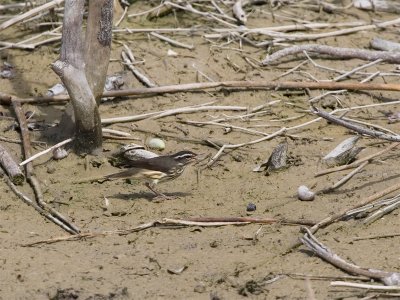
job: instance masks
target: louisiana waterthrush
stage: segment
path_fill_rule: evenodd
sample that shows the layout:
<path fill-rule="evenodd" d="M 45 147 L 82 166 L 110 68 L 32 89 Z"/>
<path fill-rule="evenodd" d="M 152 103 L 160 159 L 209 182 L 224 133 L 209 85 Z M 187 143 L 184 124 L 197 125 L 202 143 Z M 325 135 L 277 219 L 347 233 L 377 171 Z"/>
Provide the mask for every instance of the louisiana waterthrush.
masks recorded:
<path fill-rule="evenodd" d="M 195 161 L 198 155 L 190 151 L 181 151 L 174 154 L 155 157 L 146 159 L 142 159 L 128 162 L 128 169 L 123 171 L 111 174 L 103 177 L 110 180 L 117 179 L 121 179 L 134 178 L 145 181 L 145 185 L 158 197 L 165 198 L 169 198 L 169 197 L 155 190 L 155 185 L 161 182 L 172 180 L 180 176 L 183 172 L 186 166 Z"/>

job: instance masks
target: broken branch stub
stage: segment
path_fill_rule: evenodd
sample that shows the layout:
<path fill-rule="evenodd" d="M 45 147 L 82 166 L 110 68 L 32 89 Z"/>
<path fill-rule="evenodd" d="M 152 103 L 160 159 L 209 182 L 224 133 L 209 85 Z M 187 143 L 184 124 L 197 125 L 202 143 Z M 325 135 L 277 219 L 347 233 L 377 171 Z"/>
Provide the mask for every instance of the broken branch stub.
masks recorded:
<path fill-rule="evenodd" d="M 13 184 L 18 185 L 22 185 L 25 179 L 25 177 L 18 165 L 13 158 L 9 152 L 1 145 L 0 146 L 0 165 L 5 169 L 11 180 Z M 2 172 L 1 167 L 0 169 L 0 177 Z"/>
<path fill-rule="evenodd" d="M 84 0 L 66 1 L 65 8 L 60 59 L 52 64 L 52 69 L 61 79 L 68 91 L 73 108 L 73 116 L 61 119 L 60 128 L 75 128 L 75 147 L 78 152 L 95 153 L 101 151 L 102 145 L 102 135 L 100 117 L 98 107 L 105 83 L 111 48 L 113 4 L 113 0 L 90 0 L 85 40 L 83 40 L 82 28 L 84 5 Z M 75 122 L 74 126 L 70 126 L 70 122 Z M 72 136 L 74 132 L 68 132 Z M 72 111 L 67 109 L 66 113 Z"/>

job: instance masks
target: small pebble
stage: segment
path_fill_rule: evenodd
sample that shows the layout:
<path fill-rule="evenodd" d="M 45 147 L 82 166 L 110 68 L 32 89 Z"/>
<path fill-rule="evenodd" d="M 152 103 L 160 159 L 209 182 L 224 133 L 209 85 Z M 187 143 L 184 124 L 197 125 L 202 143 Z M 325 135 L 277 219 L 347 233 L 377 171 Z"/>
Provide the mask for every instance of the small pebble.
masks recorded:
<path fill-rule="evenodd" d="M 206 285 L 205 287 L 204 283 L 201 283 L 197 285 L 194 288 L 194 292 L 199 293 L 204 293 L 206 290 Z"/>
<path fill-rule="evenodd" d="M 210 242 L 210 247 L 213 248 L 217 248 L 218 247 L 220 243 L 218 241 L 214 240 L 215 241 Z"/>
<path fill-rule="evenodd" d="M 47 168 L 47 173 L 50 174 L 51 174 L 55 173 L 56 169 L 54 165 L 49 165 Z"/>
<path fill-rule="evenodd" d="M 249 212 L 255 211 L 256 209 L 256 205 L 253 203 L 248 203 L 246 210 Z"/>

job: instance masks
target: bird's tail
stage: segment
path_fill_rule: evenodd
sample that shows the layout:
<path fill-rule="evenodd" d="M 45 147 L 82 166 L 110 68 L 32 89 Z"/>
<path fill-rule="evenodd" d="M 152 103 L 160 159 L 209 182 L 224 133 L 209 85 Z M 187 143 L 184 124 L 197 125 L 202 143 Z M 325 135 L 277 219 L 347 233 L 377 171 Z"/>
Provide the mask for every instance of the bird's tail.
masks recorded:
<path fill-rule="evenodd" d="M 141 169 L 135 168 L 129 168 L 129 169 L 115 173 L 104 176 L 105 179 L 110 180 L 119 179 L 132 178 L 136 177 L 141 174 Z"/>
<path fill-rule="evenodd" d="M 87 183 L 90 182 L 90 183 L 95 182 L 103 183 L 105 181 L 118 179 L 122 179 L 139 177 L 141 169 L 134 168 L 130 168 L 130 169 L 125 170 L 107 175 L 98 177 L 87 178 L 79 179 L 72 182 L 75 184 Z"/>

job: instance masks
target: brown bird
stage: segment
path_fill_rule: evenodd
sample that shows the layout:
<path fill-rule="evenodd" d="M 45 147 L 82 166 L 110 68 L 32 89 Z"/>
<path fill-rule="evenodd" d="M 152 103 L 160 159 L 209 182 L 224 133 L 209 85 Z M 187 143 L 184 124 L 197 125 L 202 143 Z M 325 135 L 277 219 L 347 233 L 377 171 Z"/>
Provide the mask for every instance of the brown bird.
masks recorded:
<path fill-rule="evenodd" d="M 136 178 L 145 181 L 145 185 L 155 194 L 156 198 L 162 197 L 168 199 L 169 197 L 155 190 L 155 185 L 161 182 L 172 180 L 180 176 L 183 172 L 186 166 L 195 161 L 198 155 L 192 152 L 184 150 L 171 155 L 160 156 L 152 158 L 133 161 L 129 161 L 129 169 L 105 176 L 104 178 L 111 180 L 115 179 Z"/>

